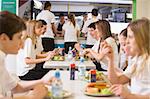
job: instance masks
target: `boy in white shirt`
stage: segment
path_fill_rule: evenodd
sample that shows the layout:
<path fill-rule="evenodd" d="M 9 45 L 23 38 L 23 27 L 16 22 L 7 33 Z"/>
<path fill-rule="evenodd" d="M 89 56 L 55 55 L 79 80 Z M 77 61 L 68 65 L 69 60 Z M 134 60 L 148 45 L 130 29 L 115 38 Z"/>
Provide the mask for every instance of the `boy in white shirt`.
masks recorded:
<path fill-rule="evenodd" d="M 0 79 L 0 98 L 4 98 L 4 99 L 8 98 L 12 98 L 12 94 L 13 93 L 24 92 L 32 90 L 31 92 L 30 92 L 26 95 L 22 95 L 14 97 L 13 98 L 16 99 L 40 99 L 44 98 L 47 94 L 47 90 L 43 84 L 42 83 L 36 84 L 32 84 L 35 82 L 29 83 L 28 84 L 28 85 L 24 83 L 21 84 L 10 76 L 8 72 L 5 68 L 4 60 L 7 53 L 8 54 L 16 54 L 18 51 L 20 47 L 23 43 L 21 39 L 22 32 L 25 32 L 26 27 L 23 21 L 17 16 L 9 12 L 5 11 L 1 12 L 0 13 L 0 20 L 1 24 L 0 31 L 0 74 L 1 72 Z"/>

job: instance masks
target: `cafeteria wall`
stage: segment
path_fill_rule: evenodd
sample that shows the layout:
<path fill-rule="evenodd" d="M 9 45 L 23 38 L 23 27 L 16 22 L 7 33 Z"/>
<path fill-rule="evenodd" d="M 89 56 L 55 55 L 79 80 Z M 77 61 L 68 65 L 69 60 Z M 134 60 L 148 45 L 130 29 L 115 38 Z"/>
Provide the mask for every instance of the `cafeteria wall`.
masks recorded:
<path fill-rule="evenodd" d="M 139 19 L 143 17 L 149 18 L 150 20 L 150 5 L 149 7 L 150 3 L 150 0 L 136 0 L 136 18 Z"/>

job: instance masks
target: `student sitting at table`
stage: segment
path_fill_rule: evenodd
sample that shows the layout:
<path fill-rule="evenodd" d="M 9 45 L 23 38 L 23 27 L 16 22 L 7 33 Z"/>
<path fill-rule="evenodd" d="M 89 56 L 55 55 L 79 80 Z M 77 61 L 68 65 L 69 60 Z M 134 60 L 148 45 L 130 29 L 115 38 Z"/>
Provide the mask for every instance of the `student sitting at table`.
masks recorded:
<path fill-rule="evenodd" d="M 1 13 L 0 11 L 0 20 L 1 24 L 0 31 L 0 74 L 0 99 L 36 99 L 40 99 L 44 98 L 47 94 L 47 90 L 44 85 L 39 83 L 39 84 L 28 83 L 28 86 L 26 85 L 27 83 L 22 84 L 11 77 L 11 76 L 8 72 L 5 67 L 4 61 L 6 54 L 15 54 L 19 51 L 18 50 L 22 44 L 23 43 L 21 39 L 22 31 L 23 33 L 26 28 L 26 27 L 23 21 L 17 16 L 16 15 L 6 11 L 2 11 Z M 31 91 L 25 95 L 20 95 L 15 97 L 11 97 L 13 96 L 12 93 L 27 92 L 27 91 Z"/>
<path fill-rule="evenodd" d="M 108 64 L 104 56 L 104 52 L 101 51 L 101 44 L 104 40 L 105 41 L 112 46 L 114 53 L 113 53 L 115 57 L 115 65 L 117 69 L 118 67 L 119 60 L 118 57 L 119 59 L 118 55 L 119 57 L 118 52 L 118 47 L 116 42 L 114 38 L 112 38 L 111 30 L 110 29 L 110 25 L 108 21 L 104 20 L 100 20 L 96 22 L 95 25 L 97 34 L 99 38 L 99 41 L 97 41 L 98 45 L 97 43 L 97 47 L 93 47 L 92 49 L 85 49 L 85 52 L 90 54 L 92 58 L 93 56 L 96 60 L 96 61 L 100 62 L 101 66 L 101 67 L 103 70 L 107 70 L 107 66 Z M 97 49 L 97 52 L 94 50 Z M 119 68 L 118 70 L 120 71 Z"/>
<path fill-rule="evenodd" d="M 96 30 L 95 23 L 97 22 L 95 22 L 91 23 L 88 27 L 88 31 L 93 38 L 97 40 L 96 41 L 94 45 L 91 49 L 92 50 L 98 53 L 100 46 L 99 47 L 100 43 L 100 37 L 99 33 L 96 32 Z M 92 58 L 95 58 L 93 57 L 92 56 L 89 52 L 88 54 L 85 55 L 87 56 L 92 59 L 93 59 L 93 63 L 96 65 L 96 69 L 99 71 L 105 71 L 105 70 L 101 68 L 101 64 Z M 77 50 L 79 51 L 83 48 L 81 48 L 79 43 L 75 44 L 76 51 Z M 90 50 L 89 48 L 88 50 Z M 86 51 L 87 51 L 87 50 L 86 49 Z"/>
<path fill-rule="evenodd" d="M 24 36 L 25 42 L 23 48 L 20 49 L 17 56 L 17 74 L 21 80 L 36 80 L 42 78 L 48 71 L 39 72 L 39 68 L 37 71 L 36 66 L 37 63 L 41 63 L 50 59 L 54 56 L 55 52 L 53 51 L 48 52 L 44 54 L 42 54 L 40 53 L 44 50 L 43 49 L 41 42 L 40 36 L 42 33 L 42 23 L 39 21 L 33 20 L 29 20 L 31 21 L 26 22 L 27 30 L 27 36 Z"/>
<path fill-rule="evenodd" d="M 150 97 L 150 76 L 149 78 L 150 72 L 150 22 L 148 19 L 144 18 L 145 19 L 140 19 L 132 22 L 128 25 L 127 30 L 127 53 L 133 57 L 134 57 L 133 60 L 132 65 L 127 67 L 127 69 L 121 75 L 117 75 L 114 69 L 115 64 L 114 63 L 114 56 L 113 52 L 112 47 L 105 42 L 102 45 L 102 50 L 105 51 L 105 56 L 107 59 L 109 64 L 108 65 L 108 77 L 112 84 L 113 84 L 110 89 L 113 93 L 120 96 L 125 99 L 149 99 Z M 126 90 L 126 89 L 123 85 L 129 82 L 131 81 L 131 86 L 130 91 Z"/>
<path fill-rule="evenodd" d="M 122 68 L 120 69 L 125 70 L 127 68 L 128 62 L 128 57 L 125 52 L 126 42 L 127 34 L 127 30 L 125 27 L 125 30 L 124 28 L 118 36 L 119 44 L 119 68 Z"/>

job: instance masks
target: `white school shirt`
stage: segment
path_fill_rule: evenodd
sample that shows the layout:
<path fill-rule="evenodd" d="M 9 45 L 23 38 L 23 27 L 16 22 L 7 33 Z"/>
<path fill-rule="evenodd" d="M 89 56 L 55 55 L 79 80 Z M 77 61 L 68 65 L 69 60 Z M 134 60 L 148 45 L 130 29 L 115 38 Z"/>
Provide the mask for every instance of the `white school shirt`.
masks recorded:
<path fill-rule="evenodd" d="M 113 54 L 114 58 L 114 63 L 117 69 L 118 68 L 120 71 L 119 66 L 119 58 L 118 47 L 116 41 L 111 37 L 108 38 L 104 40 L 112 47 L 114 55 Z M 108 66 L 108 62 L 105 57 L 99 62 L 101 63 L 101 67 L 106 70 L 107 70 Z"/>
<path fill-rule="evenodd" d="M 94 45 L 96 41 L 97 40 L 93 38 L 88 31 L 88 26 L 92 23 L 98 21 L 98 18 L 97 20 L 91 19 L 90 19 L 86 21 L 82 29 L 83 34 L 84 33 L 87 33 L 87 37 L 86 44 L 89 45 Z"/>
<path fill-rule="evenodd" d="M 52 29 L 52 25 L 51 24 L 56 22 L 55 19 L 55 15 L 51 12 L 48 10 L 43 10 L 37 15 L 36 20 L 42 19 L 42 20 L 46 21 L 47 25 L 47 31 L 44 33 L 45 34 L 40 37 L 53 38 L 54 38 L 54 34 Z"/>
<path fill-rule="evenodd" d="M 143 71 L 137 76 L 138 75 L 132 75 L 132 70 L 133 66 L 136 66 L 137 71 L 142 65 L 143 64 L 141 64 L 143 60 L 141 56 L 140 57 L 136 57 L 131 61 L 134 61 L 130 67 L 129 65 L 125 71 L 124 70 L 124 75 L 128 77 L 130 80 L 131 78 L 131 85 L 130 87 L 131 93 L 135 94 L 146 95 L 150 95 L 150 57 L 149 60 L 144 67 Z M 137 65 L 134 65 L 135 64 Z"/>
<path fill-rule="evenodd" d="M 2 94 L 2 95 L 7 97 L 11 97 L 11 90 L 16 87 L 18 82 L 14 79 L 12 78 L 8 72 L 5 67 L 5 55 L 6 57 L 5 53 L 0 50 L 0 94 Z"/>
<path fill-rule="evenodd" d="M 7 54 L 5 58 L 5 67 L 6 69 L 13 78 L 14 79 L 17 81 L 20 81 L 20 79 L 17 75 L 17 63 L 15 62 L 17 62 L 16 58 L 17 60 L 17 55 L 15 54 Z"/>
<path fill-rule="evenodd" d="M 126 54 L 122 51 L 120 51 L 119 56 L 119 67 L 120 69 L 124 69 L 124 65 L 126 64 L 127 58 Z"/>
<path fill-rule="evenodd" d="M 27 38 L 25 41 L 24 46 L 24 48 L 19 50 L 17 56 L 17 75 L 19 76 L 23 76 L 29 72 L 29 70 L 33 70 L 31 69 L 35 68 L 36 64 L 26 64 L 25 62 L 25 58 L 29 57 L 33 59 L 36 59 L 36 55 L 42 51 L 43 49 L 40 38 L 37 39 L 36 49 L 35 46 L 36 45 L 33 45 L 31 38 Z"/>
<path fill-rule="evenodd" d="M 94 47 L 93 45 L 92 50 L 98 53 L 98 51 L 100 44 L 100 37 L 99 40 L 95 42 Z"/>
<path fill-rule="evenodd" d="M 79 31 L 80 30 L 78 24 L 76 24 L 75 28 L 72 23 L 69 21 L 67 22 L 62 26 L 64 27 L 62 27 L 65 32 L 64 37 L 64 42 L 77 42 L 77 31 Z"/>

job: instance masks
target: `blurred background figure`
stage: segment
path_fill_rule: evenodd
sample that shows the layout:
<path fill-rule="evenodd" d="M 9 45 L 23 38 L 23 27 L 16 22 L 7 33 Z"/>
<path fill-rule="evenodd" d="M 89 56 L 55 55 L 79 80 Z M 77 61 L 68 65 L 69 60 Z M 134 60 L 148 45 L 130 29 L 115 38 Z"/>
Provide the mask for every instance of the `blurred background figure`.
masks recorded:
<path fill-rule="evenodd" d="M 63 37 L 62 28 L 65 22 L 65 17 L 63 13 L 60 13 L 59 17 L 59 21 L 56 25 L 57 31 L 56 36 L 61 37 Z"/>
<path fill-rule="evenodd" d="M 92 48 L 94 45 L 96 41 L 90 34 L 88 31 L 88 26 L 92 23 L 98 21 L 98 16 L 97 18 L 98 14 L 98 9 L 94 9 L 96 8 L 92 9 L 92 13 L 91 11 L 92 15 L 92 18 L 86 21 L 81 31 L 82 31 L 83 34 L 87 34 L 86 47 L 87 48 Z"/>
<path fill-rule="evenodd" d="M 83 13 L 83 18 L 80 30 L 82 30 L 83 27 L 88 18 L 88 13 Z"/>
<path fill-rule="evenodd" d="M 126 43 L 127 35 L 127 30 L 125 27 L 125 29 L 121 31 L 122 32 L 118 35 L 119 43 L 119 68 L 122 68 L 120 69 L 125 70 L 128 64 L 128 60 L 127 56 L 125 52 Z"/>
<path fill-rule="evenodd" d="M 51 3 L 48 1 L 46 1 L 44 5 L 44 10 L 43 10 L 37 15 L 36 19 L 38 20 L 42 19 L 42 20 L 46 21 L 47 25 L 47 31 L 43 34 L 45 35 L 40 36 L 42 37 L 42 44 L 45 52 L 52 51 L 54 48 L 54 33 L 56 33 L 55 22 L 55 15 L 50 11 L 51 9 Z"/>
<path fill-rule="evenodd" d="M 71 14 L 68 15 L 68 22 L 66 22 L 63 26 L 64 40 L 65 44 L 64 42 L 65 52 L 66 53 L 68 53 L 69 49 L 69 47 L 74 48 L 75 43 L 77 43 L 77 38 L 79 34 L 79 29 L 80 31 L 78 24 L 77 24 L 75 19 L 75 15 L 71 13 Z"/>
<path fill-rule="evenodd" d="M 42 20 L 38 20 L 38 21 L 42 22 L 42 33 L 44 34 L 47 30 L 47 25 L 46 21 Z"/>

